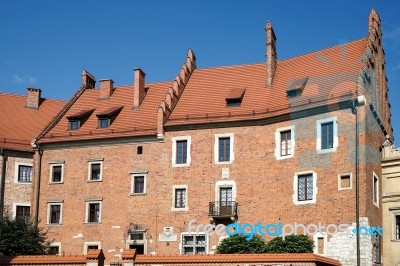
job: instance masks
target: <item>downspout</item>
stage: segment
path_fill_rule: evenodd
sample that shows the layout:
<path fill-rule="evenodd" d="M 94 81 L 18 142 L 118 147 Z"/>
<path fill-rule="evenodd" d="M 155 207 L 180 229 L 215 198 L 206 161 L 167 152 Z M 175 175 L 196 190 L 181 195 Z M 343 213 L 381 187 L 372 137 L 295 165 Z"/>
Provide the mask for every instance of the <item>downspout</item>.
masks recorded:
<path fill-rule="evenodd" d="M 6 169 L 6 165 L 7 157 L 5 154 L 3 149 L 0 149 L 0 153 L 3 158 L 2 163 L 2 170 L 0 182 L 0 219 L 2 219 L 4 214 L 4 209 L 5 191 L 5 187 Z"/>
<path fill-rule="evenodd" d="M 355 153 L 356 159 L 355 157 L 356 166 L 356 170 L 355 168 L 356 174 L 356 240 L 357 260 L 357 266 L 360 266 L 360 240 L 359 229 L 360 225 L 359 220 L 359 123 L 358 110 L 355 103 L 354 104 L 354 108 L 356 116 L 356 130 L 355 151 L 356 155 Z"/>
<path fill-rule="evenodd" d="M 38 153 L 39 157 L 38 166 L 38 172 L 36 184 L 35 203 L 35 222 L 38 223 L 39 221 L 39 205 L 40 193 L 41 175 L 42 162 L 43 150 L 40 150 L 39 144 L 38 146 Z"/>

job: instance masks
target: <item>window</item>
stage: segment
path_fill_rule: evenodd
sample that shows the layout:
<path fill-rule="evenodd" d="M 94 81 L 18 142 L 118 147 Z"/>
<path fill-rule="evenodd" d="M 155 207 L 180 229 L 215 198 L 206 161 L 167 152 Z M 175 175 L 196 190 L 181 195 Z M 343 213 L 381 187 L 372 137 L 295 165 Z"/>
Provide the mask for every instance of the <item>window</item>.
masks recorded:
<path fill-rule="evenodd" d="M 101 243 L 99 242 L 85 242 L 84 245 L 84 252 L 83 250 L 84 255 L 87 255 L 89 250 L 96 249 L 94 250 L 101 249 Z"/>
<path fill-rule="evenodd" d="M 207 236 L 204 234 L 182 234 L 182 241 L 181 248 L 182 246 L 181 253 L 184 254 L 207 254 Z"/>
<path fill-rule="evenodd" d="M 129 239 L 130 240 L 126 241 L 128 249 L 136 249 L 137 254 L 145 254 L 146 252 L 146 241 L 145 232 L 143 231 L 135 231 L 130 233 L 129 234 Z"/>
<path fill-rule="evenodd" d="M 102 167 L 103 163 L 100 161 L 94 161 L 88 163 L 88 180 L 91 181 L 101 181 L 102 179 Z"/>
<path fill-rule="evenodd" d="M 338 188 L 339 190 L 343 190 L 352 189 L 352 177 L 351 173 L 347 173 L 345 174 L 339 174 L 338 177 Z"/>
<path fill-rule="evenodd" d="M 239 107 L 241 105 L 242 99 L 226 99 L 227 105 L 227 107 Z"/>
<path fill-rule="evenodd" d="M 131 194 L 145 194 L 146 192 L 146 179 L 147 175 L 145 174 L 132 174 L 131 189 Z"/>
<path fill-rule="evenodd" d="M 338 146 L 338 136 L 337 121 L 336 117 L 332 118 L 324 119 L 317 121 L 317 149 L 318 153 L 334 152 Z"/>
<path fill-rule="evenodd" d="M 278 128 L 275 132 L 275 143 L 276 141 L 275 156 L 278 161 L 279 160 L 288 158 L 292 158 L 294 156 L 295 134 L 295 126 L 287 126 L 289 127 Z"/>
<path fill-rule="evenodd" d="M 29 221 L 30 215 L 30 206 L 25 206 L 17 205 L 16 208 L 16 213 L 15 218 L 18 219 L 26 219 L 24 220 Z"/>
<path fill-rule="evenodd" d="M 317 188 L 316 185 L 316 173 L 314 172 L 303 172 L 299 173 L 296 173 L 294 177 L 294 193 L 293 198 L 295 205 L 302 204 L 315 203 L 316 201 Z"/>
<path fill-rule="evenodd" d="M 184 211 L 188 210 L 187 199 L 187 185 L 174 185 L 173 188 L 173 204 L 172 211 Z"/>
<path fill-rule="evenodd" d="M 137 149 L 137 154 L 140 155 L 143 153 L 143 147 L 142 146 L 138 146 Z"/>
<path fill-rule="evenodd" d="M 396 214 L 398 215 L 395 215 L 395 222 L 394 235 L 394 239 L 396 240 L 400 240 L 400 214 Z"/>
<path fill-rule="evenodd" d="M 69 122 L 69 130 L 78 130 L 80 127 L 80 120 L 76 119 L 70 119 Z"/>
<path fill-rule="evenodd" d="M 108 117 L 99 117 L 98 122 L 98 127 L 101 128 L 108 128 L 110 125 L 110 118 Z"/>
<path fill-rule="evenodd" d="M 243 88 L 233 88 L 235 89 L 231 89 L 226 97 L 226 106 L 229 107 L 238 107 L 240 106 L 245 93 L 245 89 Z"/>
<path fill-rule="evenodd" d="M 50 183 L 62 183 L 63 181 L 63 164 L 51 164 L 50 167 Z"/>
<path fill-rule="evenodd" d="M 32 171 L 33 167 L 30 165 L 18 165 L 18 182 L 21 183 L 31 183 L 32 181 Z"/>
<path fill-rule="evenodd" d="M 101 221 L 101 201 L 97 200 L 95 201 L 90 201 L 86 202 L 86 223 L 100 223 Z"/>
<path fill-rule="evenodd" d="M 299 90 L 290 90 L 288 91 L 287 92 L 287 96 L 289 99 L 297 97 L 297 96 L 301 94 L 297 91 Z"/>
<path fill-rule="evenodd" d="M 53 203 L 48 203 L 48 224 L 61 224 L 62 222 L 62 203 L 60 202 L 55 202 Z"/>
<path fill-rule="evenodd" d="M 214 153 L 215 157 L 215 163 L 218 164 L 228 163 L 232 163 L 234 159 L 233 146 L 234 139 L 233 134 L 216 134 L 215 137 Z"/>
<path fill-rule="evenodd" d="M 378 208 L 379 206 L 379 181 L 378 177 L 374 172 L 373 175 L 373 202 Z"/>
<path fill-rule="evenodd" d="M 49 245 L 51 246 L 48 246 L 48 254 L 51 255 L 60 255 L 61 253 L 61 243 L 59 242 L 54 242 Z"/>
<path fill-rule="evenodd" d="M 190 152 L 191 141 L 191 137 L 189 136 L 181 136 L 177 137 L 173 137 L 172 140 L 172 165 L 175 167 L 180 167 L 189 166 L 191 161 Z"/>

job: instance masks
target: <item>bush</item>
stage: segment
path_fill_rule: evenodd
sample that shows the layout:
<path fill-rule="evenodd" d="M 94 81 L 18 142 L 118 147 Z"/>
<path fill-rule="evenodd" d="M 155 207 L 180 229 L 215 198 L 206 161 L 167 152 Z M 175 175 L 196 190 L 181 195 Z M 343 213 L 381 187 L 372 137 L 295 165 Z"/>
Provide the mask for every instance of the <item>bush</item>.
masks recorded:
<path fill-rule="evenodd" d="M 217 248 L 216 253 L 221 254 L 241 254 L 262 253 L 266 253 L 266 244 L 264 240 L 260 236 L 256 235 L 251 240 L 246 240 L 247 236 L 243 235 L 235 235 L 225 239 L 219 244 Z"/>
<path fill-rule="evenodd" d="M 277 237 L 273 239 L 266 244 L 266 252 L 269 253 L 312 253 L 313 251 L 314 245 L 314 241 L 310 240 L 307 236 L 303 235 L 288 235 L 290 236 L 285 236 L 285 240 L 282 239 L 282 237 Z"/>

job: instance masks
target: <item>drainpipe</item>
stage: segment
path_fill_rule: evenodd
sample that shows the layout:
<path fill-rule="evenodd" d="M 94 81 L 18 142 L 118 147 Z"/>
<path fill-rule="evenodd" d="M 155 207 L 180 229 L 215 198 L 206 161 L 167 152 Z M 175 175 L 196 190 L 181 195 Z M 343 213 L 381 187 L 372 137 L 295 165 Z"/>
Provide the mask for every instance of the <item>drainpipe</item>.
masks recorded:
<path fill-rule="evenodd" d="M 5 187 L 6 169 L 6 165 L 7 157 L 5 154 L 3 149 L 0 149 L 0 154 L 3 158 L 2 163 L 2 171 L 0 179 L 0 219 L 2 219 L 4 214 L 4 206 L 5 194 L 4 196 L 5 191 Z"/>
<path fill-rule="evenodd" d="M 35 222 L 38 223 L 39 221 L 39 205 L 40 193 L 41 175 L 41 170 L 42 162 L 43 150 L 40 150 L 39 144 L 38 146 L 38 153 L 39 157 L 38 168 L 38 172 L 36 184 L 35 203 Z"/>

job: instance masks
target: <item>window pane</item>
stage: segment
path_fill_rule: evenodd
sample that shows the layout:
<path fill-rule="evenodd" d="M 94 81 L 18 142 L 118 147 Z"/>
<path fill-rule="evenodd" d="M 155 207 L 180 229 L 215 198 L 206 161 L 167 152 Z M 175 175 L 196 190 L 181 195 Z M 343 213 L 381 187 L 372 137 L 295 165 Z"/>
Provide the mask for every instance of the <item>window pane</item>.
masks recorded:
<path fill-rule="evenodd" d="M 50 246 L 48 249 L 49 255 L 55 255 L 59 254 L 59 246 Z"/>
<path fill-rule="evenodd" d="M 61 182 L 62 176 L 62 166 L 52 166 L 52 182 Z"/>
<path fill-rule="evenodd" d="M 89 220 L 88 222 L 94 223 L 99 222 L 100 214 L 100 204 L 98 203 L 90 203 L 89 206 Z"/>
<path fill-rule="evenodd" d="M 142 176 L 135 176 L 134 179 L 134 193 L 144 193 L 144 178 L 146 177 Z"/>
<path fill-rule="evenodd" d="M 75 130 L 79 129 L 79 120 L 70 120 L 69 123 L 69 129 L 71 130 Z"/>
<path fill-rule="evenodd" d="M 56 224 L 60 223 L 60 217 L 61 205 L 50 205 L 50 223 L 52 224 Z"/>
<path fill-rule="evenodd" d="M 30 207 L 28 206 L 16 206 L 16 219 L 22 219 L 29 220 L 30 216 Z"/>
<path fill-rule="evenodd" d="M 186 206 L 186 189 L 175 189 L 175 208 L 185 208 Z"/>
<path fill-rule="evenodd" d="M 105 128 L 109 127 L 110 123 L 110 119 L 108 118 L 99 118 L 99 128 Z"/>
<path fill-rule="evenodd" d="M 185 164 L 187 161 L 187 140 L 176 141 L 176 149 L 177 147 L 176 154 L 176 163 L 179 164 Z"/>
<path fill-rule="evenodd" d="M 183 253 L 186 254 L 194 254 L 194 247 L 184 247 L 183 249 Z"/>
<path fill-rule="evenodd" d="M 321 149 L 328 149 L 333 148 L 333 122 L 331 122 L 327 123 L 321 124 Z"/>
<path fill-rule="evenodd" d="M 291 143 L 291 131 L 283 131 L 285 132 L 281 132 L 281 156 L 291 155 L 291 148 L 292 150 Z"/>
<path fill-rule="evenodd" d="M 182 252 L 185 254 L 205 254 L 206 252 L 206 235 L 183 235 L 182 242 L 182 248 L 183 246 Z"/>
<path fill-rule="evenodd" d="M 101 164 L 99 163 L 92 163 L 91 166 L 91 179 L 89 180 L 100 180 L 101 178 Z"/>
<path fill-rule="evenodd" d="M 21 182 L 32 182 L 32 166 L 30 166 L 20 165 L 18 171 L 19 169 L 18 176 L 18 181 Z"/>
<path fill-rule="evenodd" d="M 312 200 L 313 198 L 313 178 L 312 174 L 307 174 L 309 175 L 299 175 L 298 178 L 298 201 Z"/>
<path fill-rule="evenodd" d="M 183 244 L 186 245 L 194 245 L 194 236 L 192 235 L 190 236 L 184 236 L 184 239 Z"/>
<path fill-rule="evenodd" d="M 395 238 L 396 240 L 400 240 L 400 215 L 398 215 L 395 217 L 396 221 L 396 233 Z"/>
<path fill-rule="evenodd" d="M 373 191 L 373 199 L 376 204 L 378 201 L 378 180 L 374 175 Z"/>
<path fill-rule="evenodd" d="M 230 138 L 228 137 L 226 138 L 219 138 L 219 161 L 221 162 L 226 161 L 230 161 Z"/>

